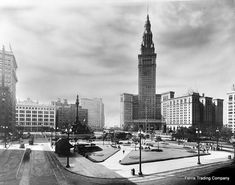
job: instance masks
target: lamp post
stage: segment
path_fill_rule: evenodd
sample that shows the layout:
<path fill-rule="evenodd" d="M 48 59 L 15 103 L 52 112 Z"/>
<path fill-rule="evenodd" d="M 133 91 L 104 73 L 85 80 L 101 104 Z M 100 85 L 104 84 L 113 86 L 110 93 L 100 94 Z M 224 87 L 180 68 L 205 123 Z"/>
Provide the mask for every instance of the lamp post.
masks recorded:
<path fill-rule="evenodd" d="M 51 147 L 52 145 L 52 127 L 51 129 L 51 133 L 50 138 L 51 136 L 50 142 L 51 140 Z"/>
<path fill-rule="evenodd" d="M 141 148 L 142 150 L 141 143 L 141 136 L 142 138 L 141 134 L 142 126 L 140 126 L 139 130 L 140 138 L 139 151 L 139 174 L 138 172 L 139 176 L 140 176 L 144 175 L 142 173 L 142 167 L 141 164 L 142 166 L 141 162 L 142 164 L 141 157 Z"/>
<path fill-rule="evenodd" d="M 105 133 L 104 129 L 103 132 L 103 145 L 104 145 Z"/>
<path fill-rule="evenodd" d="M 8 126 L 5 126 L 5 147 L 6 149 L 7 141 L 7 132 Z"/>
<path fill-rule="evenodd" d="M 150 127 L 151 131 L 151 141 L 153 141 L 154 129 L 154 127 L 152 126 Z"/>
<path fill-rule="evenodd" d="M 218 146 L 219 138 L 219 129 L 217 127 L 216 131 L 216 135 L 217 143 L 216 150 L 219 150 L 219 144 Z"/>
<path fill-rule="evenodd" d="M 68 142 L 69 144 L 69 135 L 71 131 L 72 133 L 72 129 L 68 127 L 70 126 L 68 125 L 66 130 L 65 131 L 67 132 L 67 136 Z M 67 163 L 66 168 L 70 168 L 69 161 L 70 147 L 69 145 L 69 150 L 67 156 Z"/>
<path fill-rule="evenodd" d="M 202 133 L 201 130 L 200 131 L 197 127 L 196 129 L 197 138 L 198 140 L 197 139 L 198 145 L 198 163 L 196 164 L 201 164 L 200 159 L 200 134 Z"/>

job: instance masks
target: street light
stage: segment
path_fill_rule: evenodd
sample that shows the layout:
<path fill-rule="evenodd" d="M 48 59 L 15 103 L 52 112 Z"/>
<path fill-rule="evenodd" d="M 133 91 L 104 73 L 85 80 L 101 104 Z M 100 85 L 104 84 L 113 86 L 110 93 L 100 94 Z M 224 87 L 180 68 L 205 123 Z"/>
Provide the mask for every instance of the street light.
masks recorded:
<path fill-rule="evenodd" d="M 142 126 L 140 126 L 139 130 L 140 138 L 139 151 L 139 173 L 138 173 L 141 177 L 143 175 L 142 172 L 141 159 L 141 147 L 142 149 L 141 144 L 141 136 L 142 138 L 141 134 Z"/>
<path fill-rule="evenodd" d="M 104 129 L 103 131 L 103 136 L 102 134 L 103 138 L 103 145 L 104 145 L 105 133 Z"/>
<path fill-rule="evenodd" d="M 154 127 L 152 126 L 150 127 L 151 131 L 151 141 L 153 141 L 154 129 Z"/>
<path fill-rule="evenodd" d="M 7 144 L 7 132 L 8 126 L 5 125 L 5 149 L 7 146 L 6 147 Z"/>
<path fill-rule="evenodd" d="M 218 146 L 219 136 L 219 129 L 217 127 L 216 131 L 217 143 L 216 151 L 217 150 L 219 150 L 219 144 Z"/>
<path fill-rule="evenodd" d="M 68 144 L 69 142 L 69 135 L 72 131 L 71 127 L 70 129 L 68 124 L 67 129 L 65 129 L 65 131 L 67 134 Z M 69 147 L 69 150 L 67 156 L 67 163 L 66 168 L 70 168 L 69 161 L 70 147 L 71 146 L 67 146 Z"/>
<path fill-rule="evenodd" d="M 197 138 L 198 140 L 197 139 L 198 145 L 198 163 L 196 164 L 201 164 L 200 161 L 200 134 L 202 133 L 201 130 L 200 131 L 197 127 L 196 129 Z"/>

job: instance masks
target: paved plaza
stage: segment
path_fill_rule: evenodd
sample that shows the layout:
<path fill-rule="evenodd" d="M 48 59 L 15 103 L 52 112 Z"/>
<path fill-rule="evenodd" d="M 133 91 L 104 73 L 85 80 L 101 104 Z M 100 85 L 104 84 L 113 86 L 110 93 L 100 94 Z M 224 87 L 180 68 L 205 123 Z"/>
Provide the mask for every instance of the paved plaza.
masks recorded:
<path fill-rule="evenodd" d="M 197 162 L 198 158 L 196 157 L 192 157 L 176 159 L 156 162 L 147 163 L 143 163 L 142 166 L 142 170 L 143 174 L 148 176 L 153 174 L 158 173 L 166 172 L 174 170 L 182 170 L 188 168 L 197 168 L 204 165 L 209 164 L 220 162 L 229 161 L 228 157 L 230 154 L 233 159 L 233 154 L 223 151 L 210 151 L 211 155 L 202 156 L 200 157 L 201 161 L 201 165 L 198 165 Z M 116 153 L 105 161 L 97 164 L 97 163 L 94 165 L 102 165 L 118 174 L 122 177 L 129 178 L 133 178 L 133 175 L 132 175 L 130 170 L 134 168 L 136 173 L 138 173 L 139 168 L 139 164 L 127 165 L 121 165 L 118 160 L 122 160 L 126 155 L 134 149 L 128 146 L 122 146 L 120 151 Z M 81 169 L 80 168 L 81 164 L 80 164 L 79 160 L 72 160 L 70 163 L 72 164 L 72 168 L 68 169 L 74 172 L 78 172 L 79 173 Z M 65 159 L 59 158 L 61 162 L 65 164 Z M 123 153 L 123 150 L 125 150 L 125 153 Z"/>
<path fill-rule="evenodd" d="M 207 165 L 209 165 L 231 161 L 228 156 L 230 155 L 233 159 L 233 153 L 226 151 L 210 151 L 210 155 L 201 156 L 201 165 L 197 165 L 198 156 L 192 157 L 188 157 L 184 158 L 161 161 L 148 163 L 143 163 L 142 168 L 143 176 L 134 175 L 130 172 L 134 168 L 137 175 L 139 171 L 139 164 L 125 165 L 120 164 L 119 161 L 126 157 L 132 150 L 136 150 L 133 147 L 120 145 L 121 149 L 115 153 L 103 162 L 95 163 L 84 157 L 78 154 L 70 158 L 70 168 L 65 168 L 67 160 L 67 157 L 59 157 L 55 154 L 58 160 L 62 165 L 64 169 L 73 173 L 90 177 L 113 179 L 119 179 L 126 178 L 135 183 L 143 181 L 147 181 L 150 179 L 157 178 L 156 174 L 172 174 L 176 172 L 182 172 L 191 169 L 195 169 L 202 168 Z M 31 157 L 35 157 L 39 160 L 43 154 L 38 151 L 48 151 L 54 154 L 54 149 L 51 145 L 47 138 L 38 138 L 34 145 L 30 145 L 25 141 L 25 148 L 29 148 L 33 151 L 37 151 Z M 20 144 L 16 142 L 10 145 L 7 150 L 25 150 L 18 148 Z M 0 145 L 0 154 L 5 150 L 4 145 Z M 22 178 L 21 183 L 24 183 L 26 178 Z M 107 145 L 108 148 L 112 146 Z"/>

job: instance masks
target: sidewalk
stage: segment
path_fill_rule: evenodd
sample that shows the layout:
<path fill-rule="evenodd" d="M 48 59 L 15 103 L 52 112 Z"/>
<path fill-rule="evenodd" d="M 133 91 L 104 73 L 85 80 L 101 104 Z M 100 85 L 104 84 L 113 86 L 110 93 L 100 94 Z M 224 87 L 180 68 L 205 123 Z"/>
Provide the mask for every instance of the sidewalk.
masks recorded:
<path fill-rule="evenodd" d="M 101 163 L 94 163 L 90 161 L 84 157 L 79 155 L 75 158 L 70 158 L 70 164 L 71 168 L 68 168 L 69 171 L 87 176 L 103 178 L 128 178 L 132 179 L 135 178 L 141 178 L 138 176 L 133 176 L 131 173 L 131 169 L 135 169 L 136 175 L 139 170 L 139 164 L 129 165 L 122 165 L 118 162 L 129 153 L 133 149 L 122 147 L 122 149 L 111 157 L 105 161 Z M 233 159 L 233 154 L 223 151 L 211 151 L 211 155 L 202 156 L 200 157 L 201 161 L 201 165 L 198 165 L 197 162 L 198 158 L 196 157 L 183 158 L 171 160 L 156 162 L 146 163 L 142 164 L 142 171 L 145 176 L 150 176 L 159 173 L 165 173 L 176 170 L 176 171 L 183 170 L 190 168 L 199 168 L 206 164 L 213 164 L 213 163 L 230 161 L 232 160 L 227 158 L 229 154 Z M 63 166 L 66 166 L 66 157 L 62 158 L 58 157 L 59 160 Z M 126 151 L 123 155 L 123 148 Z"/>

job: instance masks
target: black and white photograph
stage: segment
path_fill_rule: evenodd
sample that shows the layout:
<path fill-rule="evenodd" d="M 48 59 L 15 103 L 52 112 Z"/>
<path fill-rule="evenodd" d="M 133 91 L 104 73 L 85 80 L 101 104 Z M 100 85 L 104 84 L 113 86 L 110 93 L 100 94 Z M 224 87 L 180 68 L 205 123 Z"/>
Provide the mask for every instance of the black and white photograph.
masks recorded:
<path fill-rule="evenodd" d="M 205 185 L 215 184 L 226 185 L 235 184 L 235 0 L 27 0 L 0 0 L 0 185 Z"/>

